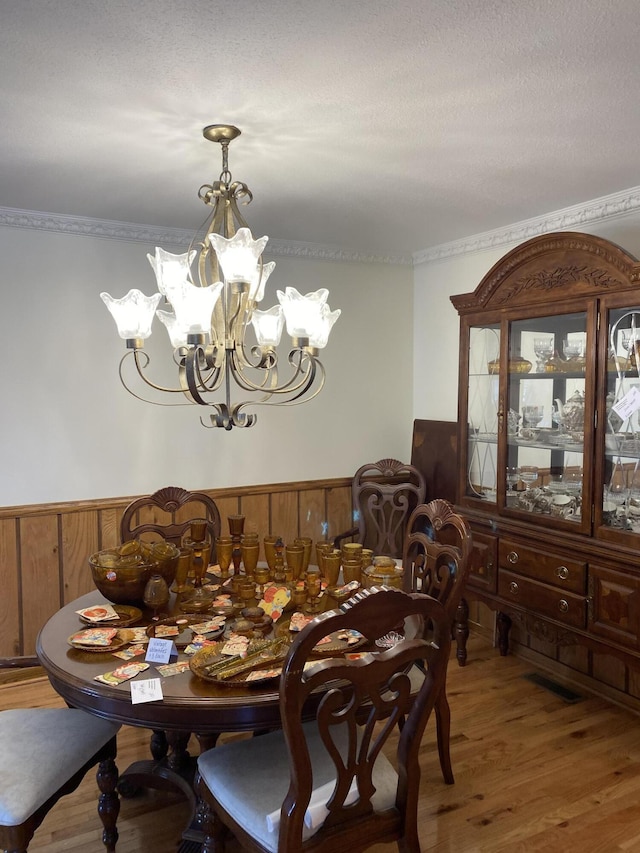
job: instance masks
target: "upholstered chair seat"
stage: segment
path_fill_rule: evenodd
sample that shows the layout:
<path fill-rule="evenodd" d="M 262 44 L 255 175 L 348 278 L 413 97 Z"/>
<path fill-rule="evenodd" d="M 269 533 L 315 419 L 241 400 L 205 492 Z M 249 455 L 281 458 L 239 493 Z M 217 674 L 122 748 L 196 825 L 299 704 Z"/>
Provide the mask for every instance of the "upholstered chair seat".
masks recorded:
<path fill-rule="evenodd" d="M 114 849 L 117 836 L 115 822 L 119 805 L 115 788 L 117 773 L 113 760 L 115 756 L 115 738 L 120 726 L 93 716 L 81 710 L 65 708 L 59 709 L 36 708 L 0 711 L 0 849 L 25 850 L 35 830 L 51 807 L 61 796 L 77 787 L 85 772 L 93 765 L 103 761 L 101 768 L 110 779 L 105 779 L 104 784 L 102 809 L 110 812 L 111 832 L 102 839 L 109 850 Z"/>

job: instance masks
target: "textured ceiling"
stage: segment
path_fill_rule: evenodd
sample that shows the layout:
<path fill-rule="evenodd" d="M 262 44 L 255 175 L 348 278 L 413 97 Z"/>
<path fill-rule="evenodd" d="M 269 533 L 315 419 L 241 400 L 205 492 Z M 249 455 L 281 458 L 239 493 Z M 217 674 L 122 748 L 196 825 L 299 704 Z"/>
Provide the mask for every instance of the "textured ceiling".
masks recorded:
<path fill-rule="evenodd" d="M 204 124 L 233 122 L 243 130 L 230 149 L 230 172 L 250 187 L 255 197 L 246 215 L 253 232 L 286 241 L 304 241 L 378 254 L 407 254 L 639 185 L 638 165 L 640 136 L 640 4 L 635 0 L 297 0 L 0 0 L 0 206 L 190 229 L 199 225 L 206 212 L 197 197 L 198 186 L 219 177 L 219 149 L 201 137 Z"/>

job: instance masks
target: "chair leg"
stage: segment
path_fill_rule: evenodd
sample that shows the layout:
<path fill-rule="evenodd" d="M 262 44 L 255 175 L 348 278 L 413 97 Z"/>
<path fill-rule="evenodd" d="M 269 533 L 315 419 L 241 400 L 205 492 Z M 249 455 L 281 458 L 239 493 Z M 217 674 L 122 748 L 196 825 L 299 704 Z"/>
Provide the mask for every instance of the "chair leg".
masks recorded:
<path fill-rule="evenodd" d="M 451 764 L 450 753 L 450 709 L 447 698 L 445 689 L 443 689 L 437 699 L 435 705 L 436 726 L 437 734 L 437 742 L 440 764 L 444 780 L 446 784 L 454 784 L 454 778 Z"/>
<path fill-rule="evenodd" d="M 118 777 L 118 770 L 114 761 L 115 749 L 114 743 L 113 754 L 101 761 L 98 767 L 97 776 L 97 781 L 100 792 L 98 804 L 98 813 L 103 825 L 102 841 L 108 853 L 114 853 L 118 839 L 117 820 L 120 809 L 120 803 L 116 788 Z"/>
<path fill-rule="evenodd" d="M 456 642 L 456 656 L 459 666 L 465 666 L 467 658 L 467 651 L 466 647 L 469 634 L 469 627 L 468 623 L 469 613 L 469 608 L 466 599 L 461 598 L 455 613 L 453 625 L 453 637 Z"/>
<path fill-rule="evenodd" d="M 204 835 L 204 840 L 202 844 L 201 853 L 225 853 L 226 837 L 228 834 L 228 829 L 220 820 L 212 808 L 203 800 L 201 800 L 201 825 Z"/>

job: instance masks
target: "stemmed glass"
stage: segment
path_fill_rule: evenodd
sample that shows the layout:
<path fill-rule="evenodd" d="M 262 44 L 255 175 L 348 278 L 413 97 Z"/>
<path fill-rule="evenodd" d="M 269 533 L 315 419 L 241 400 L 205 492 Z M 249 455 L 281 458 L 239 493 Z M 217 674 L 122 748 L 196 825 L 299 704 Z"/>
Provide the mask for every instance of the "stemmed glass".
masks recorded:
<path fill-rule="evenodd" d="M 525 426 L 530 428 L 535 427 L 543 420 L 544 414 L 544 407 L 536 405 L 524 405 L 522 408 L 523 418 L 523 422 Z"/>
<path fill-rule="evenodd" d="M 506 480 L 508 487 L 508 491 L 514 491 L 516 485 L 520 479 L 519 475 L 519 471 L 517 467 L 506 467 Z"/>
<path fill-rule="evenodd" d="M 553 354 L 554 350 L 554 341 L 553 337 L 536 337 L 534 340 L 534 352 L 537 358 L 536 371 L 539 372 L 544 372 L 546 364 Z"/>
<path fill-rule="evenodd" d="M 518 470 L 519 479 L 525 483 L 528 489 L 532 484 L 538 481 L 539 477 L 539 471 L 537 466 L 522 465 Z"/>

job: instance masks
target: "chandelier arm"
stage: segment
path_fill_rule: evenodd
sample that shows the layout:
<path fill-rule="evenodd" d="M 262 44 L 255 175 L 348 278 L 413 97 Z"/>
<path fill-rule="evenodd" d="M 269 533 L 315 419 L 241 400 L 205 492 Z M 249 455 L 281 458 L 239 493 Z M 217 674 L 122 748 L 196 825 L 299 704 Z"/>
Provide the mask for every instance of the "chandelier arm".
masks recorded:
<path fill-rule="evenodd" d="M 234 363 L 232 367 L 232 372 L 237 384 L 245 390 L 259 392 L 265 390 L 266 382 L 271 378 L 271 384 L 269 388 L 269 396 L 285 394 L 297 394 L 304 393 L 309 386 L 309 379 L 311 375 L 311 384 L 315 375 L 315 364 L 321 364 L 318 359 L 303 350 L 295 349 L 290 352 L 288 361 L 294 369 L 294 373 L 284 385 L 277 386 L 277 361 L 267 370 L 263 382 L 259 385 L 255 383 L 245 374 L 242 363 L 238 363 L 237 353 L 234 353 Z M 245 361 L 247 366 L 253 369 L 261 369 L 257 366 Z M 272 381 L 274 376 L 276 381 Z"/>
<path fill-rule="evenodd" d="M 232 412 L 239 417 L 243 415 L 248 418 L 254 418 L 253 424 L 258 417 L 254 414 L 248 415 L 241 410 L 248 406 L 256 406 L 260 405 L 269 406 L 274 406 L 278 405 L 287 406 L 301 405 L 314 399 L 324 387 L 326 376 L 324 367 L 320 361 L 316 361 L 317 373 L 319 377 L 318 385 L 310 395 L 306 396 L 304 392 L 311 387 L 316 377 L 316 371 L 314 366 L 314 375 L 305 388 L 305 389 L 289 400 L 271 399 L 271 394 L 261 400 L 246 401 L 235 406 Z M 252 425 L 250 424 L 242 424 L 234 423 L 234 425 Z"/>
<path fill-rule="evenodd" d="M 142 380 L 147 386 L 156 390 L 172 394 L 183 394 L 183 388 L 167 388 L 156 384 L 152 382 L 146 377 L 142 371 L 150 361 L 149 357 L 146 353 L 141 352 L 136 355 L 133 351 L 127 351 L 120 361 L 119 368 L 119 375 L 121 383 L 125 389 L 134 397 L 140 401 L 154 405 L 163 406 L 187 406 L 193 404 L 189 402 L 166 402 L 153 400 L 140 394 L 133 390 L 126 380 L 123 374 L 123 367 L 125 360 L 130 356 L 135 355 L 136 365 L 138 374 Z M 144 366 L 138 365 L 138 359 L 146 361 Z"/>
<path fill-rule="evenodd" d="M 218 386 L 217 381 L 222 372 L 221 368 L 216 368 L 211 362 L 211 356 L 207 354 L 205 348 L 199 345 L 195 345 L 190 348 L 185 357 L 184 364 L 184 375 L 189 393 L 193 397 L 194 401 L 200 405 L 215 405 L 204 399 L 201 393 L 201 389 L 206 392 L 215 390 Z M 207 368 L 208 374 L 214 376 L 214 381 L 210 387 L 208 387 L 202 373 L 201 365 L 203 361 Z"/>

